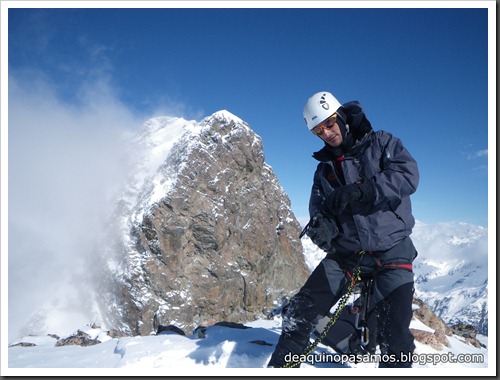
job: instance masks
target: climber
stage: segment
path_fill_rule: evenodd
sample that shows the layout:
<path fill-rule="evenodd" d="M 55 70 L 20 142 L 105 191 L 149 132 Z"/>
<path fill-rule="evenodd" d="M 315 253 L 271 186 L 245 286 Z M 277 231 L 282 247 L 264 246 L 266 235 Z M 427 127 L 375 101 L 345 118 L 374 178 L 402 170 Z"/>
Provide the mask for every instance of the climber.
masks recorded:
<path fill-rule="evenodd" d="M 417 253 L 410 236 L 415 223 L 411 208 L 410 195 L 416 191 L 420 179 L 417 164 L 399 138 L 384 130 L 374 131 L 360 103 L 355 100 L 342 105 L 330 92 L 324 91 L 315 94 L 307 100 L 303 113 L 306 125 L 311 132 L 322 140 L 324 147 L 312 155 L 319 163 L 315 172 L 309 204 L 309 209 L 311 220 L 305 232 L 318 247 L 325 251 L 326 255 L 312 273 L 298 293 L 293 296 L 282 312 L 282 332 L 267 367 L 288 367 L 285 357 L 289 354 L 302 354 L 318 321 L 326 315 L 344 293 L 355 267 L 361 268 L 361 278 L 373 277 L 369 312 L 377 315 L 377 340 L 383 360 L 379 362 L 379 367 L 411 367 L 412 363 L 400 359 L 410 357 L 415 347 L 409 327 L 412 315 L 413 283 L 414 279 L 412 265 Z"/>

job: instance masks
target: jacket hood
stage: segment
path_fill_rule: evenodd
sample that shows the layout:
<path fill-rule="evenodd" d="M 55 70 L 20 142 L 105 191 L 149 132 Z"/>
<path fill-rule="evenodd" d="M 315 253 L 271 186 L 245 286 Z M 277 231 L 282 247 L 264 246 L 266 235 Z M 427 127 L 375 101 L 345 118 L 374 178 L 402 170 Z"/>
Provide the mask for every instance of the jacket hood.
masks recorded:
<path fill-rule="evenodd" d="M 342 107 L 346 116 L 346 121 L 349 126 L 349 130 L 352 134 L 355 140 L 360 140 L 364 135 L 372 130 L 372 127 L 370 122 L 367 118 L 365 113 L 359 101 L 351 101 L 344 104 Z"/>

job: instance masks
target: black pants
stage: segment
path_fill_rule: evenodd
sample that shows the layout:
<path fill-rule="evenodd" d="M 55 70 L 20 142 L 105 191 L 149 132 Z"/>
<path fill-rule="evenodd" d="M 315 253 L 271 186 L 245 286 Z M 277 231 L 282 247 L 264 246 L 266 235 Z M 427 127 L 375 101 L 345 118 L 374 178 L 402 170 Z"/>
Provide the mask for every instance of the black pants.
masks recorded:
<path fill-rule="evenodd" d="M 377 313 L 378 337 L 382 357 L 390 360 L 380 363 L 379 367 L 411 367 L 411 362 L 403 362 L 398 359 L 407 356 L 415 349 L 413 336 L 409 330 L 412 314 L 413 286 L 413 272 L 393 264 L 410 264 L 416 256 L 416 251 L 409 237 L 396 246 L 387 251 L 359 255 L 341 251 L 335 255 L 329 255 L 321 261 L 300 290 L 290 301 L 283 310 L 282 332 L 277 345 L 268 365 L 274 367 L 284 367 L 286 354 L 304 354 L 304 350 L 309 343 L 309 338 L 318 320 L 326 314 L 345 292 L 349 281 L 346 271 L 352 272 L 359 263 L 364 275 L 374 275 L 371 312 Z"/>

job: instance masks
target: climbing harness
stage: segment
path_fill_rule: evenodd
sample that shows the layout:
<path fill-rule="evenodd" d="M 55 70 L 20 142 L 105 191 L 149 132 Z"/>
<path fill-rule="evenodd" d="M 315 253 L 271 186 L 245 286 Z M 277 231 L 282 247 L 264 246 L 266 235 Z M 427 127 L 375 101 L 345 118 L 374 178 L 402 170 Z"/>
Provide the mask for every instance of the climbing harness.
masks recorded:
<path fill-rule="evenodd" d="M 321 334 L 317 338 L 314 342 L 310 344 L 304 349 L 304 353 L 298 357 L 306 357 L 312 353 L 327 335 L 329 331 L 332 327 L 337 321 L 341 313 L 345 307 L 348 301 L 352 294 L 355 287 L 361 280 L 361 271 L 360 262 L 365 252 L 363 249 L 362 251 L 358 252 L 360 256 L 357 267 L 353 271 L 352 275 L 349 276 L 351 280 L 347 288 L 346 293 L 343 294 L 337 303 L 338 305 L 335 311 Z M 298 366 L 303 362 L 299 360 L 300 361 L 295 361 L 287 362 L 282 368 L 293 368 Z"/>

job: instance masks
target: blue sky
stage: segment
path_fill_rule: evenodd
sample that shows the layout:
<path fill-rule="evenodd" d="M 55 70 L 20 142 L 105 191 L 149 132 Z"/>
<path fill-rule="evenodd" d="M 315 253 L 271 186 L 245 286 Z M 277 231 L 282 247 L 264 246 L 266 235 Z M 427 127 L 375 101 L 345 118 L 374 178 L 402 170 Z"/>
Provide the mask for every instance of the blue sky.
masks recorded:
<path fill-rule="evenodd" d="M 307 131 L 302 118 L 302 109 L 308 97 L 317 91 L 330 90 L 341 102 L 360 100 L 375 130 L 384 129 L 399 137 L 418 162 L 421 176 L 420 186 L 412 198 L 415 217 L 425 223 L 458 220 L 488 227 L 488 190 L 488 176 L 495 182 L 488 164 L 488 156 L 495 153 L 489 145 L 488 113 L 494 116 L 492 97 L 496 92 L 494 79 L 488 84 L 488 55 L 496 57 L 495 47 L 488 44 L 488 11 L 495 13 L 495 1 L 479 2 L 483 8 L 435 8 L 435 2 L 413 2 L 416 8 L 332 8 L 310 9 L 305 1 L 299 9 L 280 8 L 218 9 L 213 8 L 103 9 L 16 9 L 13 2 L 8 12 L 9 126 L 16 125 L 16 131 L 9 130 L 9 168 L 12 172 L 21 156 L 29 163 L 30 148 L 19 152 L 20 141 L 38 126 L 16 123 L 14 108 L 29 110 L 37 98 L 57 104 L 57 111 L 72 116 L 79 112 L 105 116 L 112 124 L 121 119 L 121 126 L 135 133 L 149 117 L 168 114 L 197 120 L 225 108 L 245 121 L 262 137 L 266 162 L 271 165 L 292 202 L 292 208 L 297 217 L 307 216 L 309 192 L 316 163 L 310 154 L 322 146 L 322 142 Z M 46 122 L 35 135 L 60 136 L 64 128 L 75 128 L 68 119 L 58 118 L 54 123 Z M 106 123 L 80 124 L 85 126 L 73 136 L 90 139 L 105 135 Z M 34 111 L 33 117 L 50 118 L 51 108 Z M 79 2 L 81 7 L 102 6 L 99 2 Z M 405 2 L 387 2 L 392 7 Z M 323 2 L 327 8 L 335 2 Z M 2 57 L 6 49 L 2 43 Z M 465 7 L 475 2 L 464 2 Z"/>

